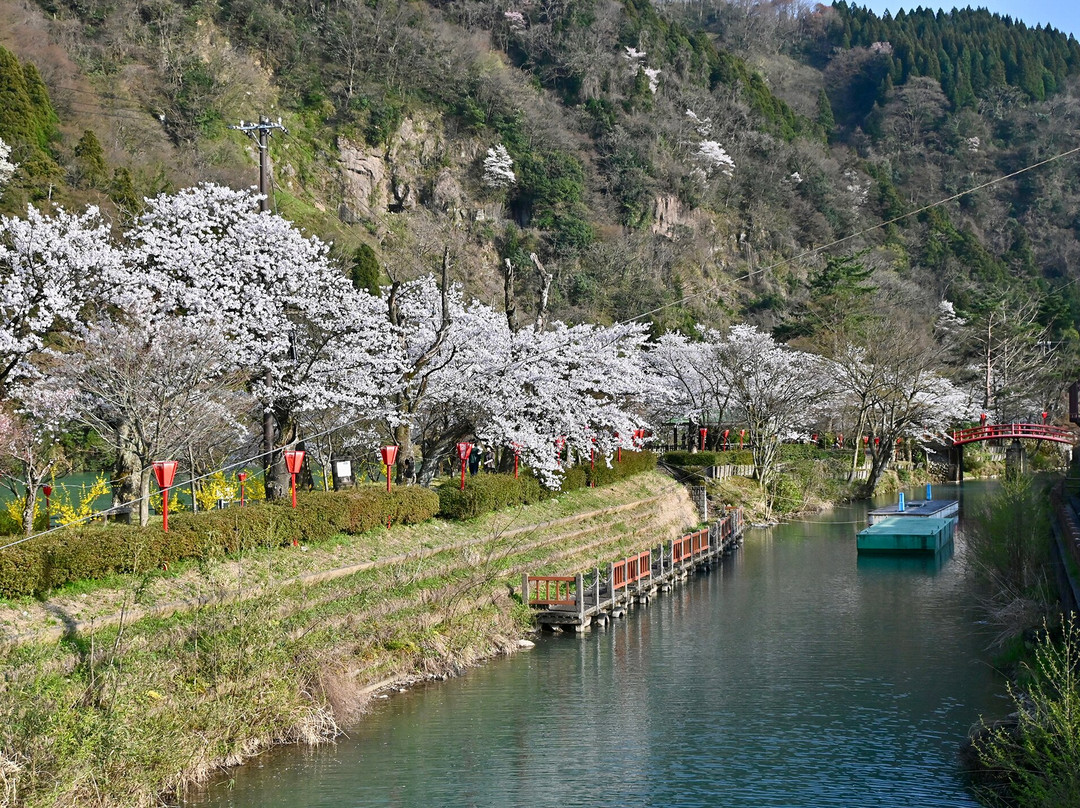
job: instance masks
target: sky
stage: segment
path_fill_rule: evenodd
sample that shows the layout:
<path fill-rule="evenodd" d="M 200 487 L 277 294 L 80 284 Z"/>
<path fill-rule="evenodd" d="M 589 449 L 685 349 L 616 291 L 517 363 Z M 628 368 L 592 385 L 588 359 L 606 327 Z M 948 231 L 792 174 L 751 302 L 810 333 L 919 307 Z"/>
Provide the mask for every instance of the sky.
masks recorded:
<path fill-rule="evenodd" d="M 955 7 L 985 8 L 992 12 L 1003 16 L 1008 15 L 1021 20 L 1030 27 L 1047 23 L 1066 34 L 1070 33 L 1080 39 L 1080 3 L 1076 0 L 979 0 L 947 2 L 936 0 L 849 0 L 849 4 L 868 7 L 879 15 L 888 9 L 892 14 L 902 8 L 909 10 L 920 7 L 950 10 Z"/>

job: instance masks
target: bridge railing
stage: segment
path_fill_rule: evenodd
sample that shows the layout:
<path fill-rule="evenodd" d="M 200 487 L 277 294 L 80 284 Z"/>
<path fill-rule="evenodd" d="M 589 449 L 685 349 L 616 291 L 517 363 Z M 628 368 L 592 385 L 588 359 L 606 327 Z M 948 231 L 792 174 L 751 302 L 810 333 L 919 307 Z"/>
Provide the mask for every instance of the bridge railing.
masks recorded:
<path fill-rule="evenodd" d="M 953 444 L 956 445 L 983 440 L 1020 438 L 1025 439 L 1038 439 L 1069 443 L 1074 443 L 1074 434 L 1067 428 L 1044 424 L 1030 423 L 1012 423 L 1008 424 L 991 424 L 960 430 L 952 431 Z"/>

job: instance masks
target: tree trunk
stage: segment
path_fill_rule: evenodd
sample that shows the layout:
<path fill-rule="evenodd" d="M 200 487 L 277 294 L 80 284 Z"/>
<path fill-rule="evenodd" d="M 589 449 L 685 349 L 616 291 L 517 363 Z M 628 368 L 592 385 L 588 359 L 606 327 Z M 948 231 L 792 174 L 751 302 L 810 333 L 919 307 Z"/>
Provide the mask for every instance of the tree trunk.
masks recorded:
<path fill-rule="evenodd" d="M 188 444 L 188 456 L 190 476 L 189 482 L 190 494 L 192 502 L 192 512 L 198 512 L 197 493 L 198 486 L 196 482 L 196 471 L 194 453 L 191 444 Z"/>
<path fill-rule="evenodd" d="M 138 504 L 139 522 L 140 526 L 146 526 L 149 520 L 150 486 L 151 468 L 146 468 L 141 470 L 138 475 L 139 481 L 139 500 Z M 167 491 L 161 493 L 163 497 L 168 495 Z M 130 521 L 130 513 L 128 517 Z"/>
<path fill-rule="evenodd" d="M 893 445 L 882 436 L 881 448 L 872 454 L 872 464 L 869 476 L 866 485 L 866 490 L 868 495 L 872 495 L 878 482 L 891 461 Z"/>
<path fill-rule="evenodd" d="M 33 534 L 34 530 L 34 521 L 36 501 L 38 487 L 35 482 L 33 485 L 28 478 L 23 501 L 22 518 L 22 524 L 25 536 L 29 536 Z"/>
<path fill-rule="evenodd" d="M 272 442 L 274 449 L 271 455 L 264 455 L 264 482 L 267 500 L 281 499 L 289 495 L 291 479 L 285 461 L 282 449 L 295 443 L 296 437 L 291 407 L 285 400 L 277 399 L 272 406 L 274 438 Z"/>
<path fill-rule="evenodd" d="M 117 446 L 117 457 L 114 465 L 115 477 L 118 481 L 113 491 L 113 507 L 133 506 L 139 496 L 139 476 L 142 471 L 142 462 L 132 445 L 133 429 L 130 423 L 124 422 L 116 426 Z M 133 522 L 131 511 L 118 514 L 118 520 L 128 524 Z M 146 507 L 145 499 L 139 509 L 141 515 Z M 139 524 L 145 524 L 144 520 Z"/>
<path fill-rule="evenodd" d="M 855 479 L 855 475 L 862 458 L 863 448 L 859 445 L 862 435 L 863 428 L 865 427 L 865 411 L 860 413 L 855 432 L 854 439 L 854 447 L 851 466 L 848 478 L 849 483 Z"/>
<path fill-rule="evenodd" d="M 402 485 L 405 481 L 404 466 L 405 460 L 413 455 L 414 449 L 411 434 L 411 423 L 400 423 L 394 427 L 393 434 L 394 442 L 399 448 L 395 464 L 395 482 Z"/>

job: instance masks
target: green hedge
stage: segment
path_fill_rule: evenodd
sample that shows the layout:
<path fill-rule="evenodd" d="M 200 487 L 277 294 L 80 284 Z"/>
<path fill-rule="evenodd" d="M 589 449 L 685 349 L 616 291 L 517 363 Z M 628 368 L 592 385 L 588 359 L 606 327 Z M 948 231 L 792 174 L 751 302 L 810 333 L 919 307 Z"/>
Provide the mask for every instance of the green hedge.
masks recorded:
<path fill-rule="evenodd" d="M 565 470 L 558 490 L 545 489 L 531 471 L 526 470 L 516 479 L 512 475 L 483 473 L 467 478 L 465 489 L 461 491 L 459 479 L 447 480 L 438 489 L 440 516 L 447 519 L 464 520 L 475 518 L 485 513 L 530 503 L 549 498 L 559 493 L 596 485 L 606 485 L 655 468 L 657 460 L 656 455 L 650 452 L 623 452 L 621 462 L 612 462 L 612 469 L 598 461 L 594 470 L 585 465 L 575 465 Z"/>
<path fill-rule="evenodd" d="M 39 594 L 72 581 L 101 578 L 117 572 L 141 572 L 186 559 L 202 559 L 237 553 L 244 549 L 282 547 L 294 542 L 315 543 L 340 533 L 359 534 L 386 523 L 411 524 L 427 521 L 439 511 L 438 494 L 420 487 L 400 487 L 388 493 L 377 485 L 343 492 L 299 492 L 295 509 L 287 502 L 264 503 L 197 513 L 178 513 L 170 517 L 170 531 L 166 534 L 159 526 L 95 525 L 73 526 L 0 552 L 0 594 L 7 597 Z"/>
<path fill-rule="evenodd" d="M 748 449 L 742 450 L 712 451 L 691 452 L 687 451 L 674 451 L 664 454 L 664 462 L 673 465 L 689 467 L 706 467 L 728 465 L 752 465 L 754 461 L 752 451 Z"/>

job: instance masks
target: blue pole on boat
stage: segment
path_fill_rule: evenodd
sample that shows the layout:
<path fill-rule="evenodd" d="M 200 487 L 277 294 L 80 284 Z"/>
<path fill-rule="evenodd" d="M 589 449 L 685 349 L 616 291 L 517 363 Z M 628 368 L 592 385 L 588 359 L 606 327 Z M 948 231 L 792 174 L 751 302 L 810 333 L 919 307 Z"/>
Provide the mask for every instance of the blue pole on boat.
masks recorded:
<path fill-rule="evenodd" d="M 928 483 L 926 486 L 926 491 L 925 498 L 927 502 L 932 501 L 932 486 Z"/>
<path fill-rule="evenodd" d="M 903 492 L 899 492 L 898 508 L 898 512 L 905 512 L 905 496 Z"/>

